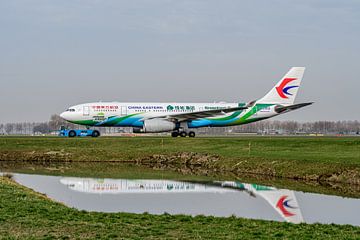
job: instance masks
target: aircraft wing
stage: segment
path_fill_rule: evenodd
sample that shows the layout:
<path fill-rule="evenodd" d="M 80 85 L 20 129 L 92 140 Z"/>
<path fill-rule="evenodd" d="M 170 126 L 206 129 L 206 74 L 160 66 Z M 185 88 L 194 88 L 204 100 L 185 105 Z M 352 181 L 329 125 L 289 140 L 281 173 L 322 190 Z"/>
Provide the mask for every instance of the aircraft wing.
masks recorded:
<path fill-rule="evenodd" d="M 227 108 L 211 110 L 199 111 L 186 113 L 182 113 L 169 115 L 153 117 L 144 119 L 144 120 L 148 119 L 161 118 L 165 118 L 169 120 L 175 120 L 180 122 L 183 121 L 191 120 L 208 117 L 212 117 L 226 114 L 227 113 L 247 109 L 247 107 L 234 107 L 230 108 Z"/>

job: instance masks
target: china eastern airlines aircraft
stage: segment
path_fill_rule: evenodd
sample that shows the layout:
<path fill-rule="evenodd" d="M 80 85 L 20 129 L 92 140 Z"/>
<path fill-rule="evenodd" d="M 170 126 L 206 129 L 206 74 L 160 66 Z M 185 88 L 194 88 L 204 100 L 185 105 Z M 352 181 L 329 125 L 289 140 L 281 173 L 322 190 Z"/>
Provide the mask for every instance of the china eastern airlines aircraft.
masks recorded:
<path fill-rule="evenodd" d="M 250 123 L 270 118 L 312 104 L 312 102 L 295 104 L 294 103 L 303 75 L 305 67 L 293 67 L 289 71 L 265 96 L 257 100 L 246 103 L 151 103 L 129 102 L 102 102 L 88 103 L 72 106 L 59 115 L 64 119 L 72 123 L 89 126 L 104 127 L 132 127 L 134 133 L 147 133 L 170 132 L 173 137 L 181 136 L 182 137 L 195 137 L 195 132 L 190 129 L 205 127 L 221 127 L 238 125 Z"/>

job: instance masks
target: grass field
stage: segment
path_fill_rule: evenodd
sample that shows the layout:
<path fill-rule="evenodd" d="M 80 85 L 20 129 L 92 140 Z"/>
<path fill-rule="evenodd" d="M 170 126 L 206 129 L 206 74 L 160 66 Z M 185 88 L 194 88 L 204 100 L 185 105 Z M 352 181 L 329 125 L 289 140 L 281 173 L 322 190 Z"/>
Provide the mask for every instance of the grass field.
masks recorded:
<path fill-rule="evenodd" d="M 360 228 L 347 225 L 294 224 L 257 220 L 242 219 L 233 217 L 227 218 L 220 218 L 199 216 L 195 217 L 180 215 L 173 216 L 166 214 L 161 215 L 114 213 L 100 213 L 79 211 L 51 201 L 44 196 L 19 185 L 4 177 L 0 177 L 0 237 L 6 239 L 78 239 L 82 238 L 103 239 L 125 238 L 140 239 L 241 239 L 257 238 L 270 239 L 276 238 L 295 239 L 358 239 L 360 235 Z"/>
<path fill-rule="evenodd" d="M 114 137 L 88 138 L 69 138 L 47 137 L 0 137 L 1 153 L 9 151 L 17 152 L 30 152 L 65 151 L 71 154 L 71 159 L 75 161 L 80 160 L 126 160 L 139 158 L 151 154 L 182 152 L 193 152 L 217 154 L 226 159 L 236 159 L 244 157 L 259 158 L 266 160 L 295 160 L 303 162 L 335 163 L 344 164 L 360 164 L 360 137 L 242 137 L 232 138 L 228 137 L 190 138 L 150 137 L 128 137 L 124 138 Z"/>
<path fill-rule="evenodd" d="M 298 190 L 356 197 L 360 197 L 360 138 L 335 138 L 270 137 L 212 138 L 178 139 L 155 137 L 115 138 L 77 138 L 73 139 L 52 137 L 0 137 L 0 168 L 5 169 L 14 169 L 19 172 L 41 173 L 70 176 L 136 178 L 156 178 L 199 180 L 221 179 L 232 180 L 236 179 Z M 344 225 L 302 224 L 298 225 L 276 222 L 235 218 L 220 218 L 199 216 L 195 217 L 185 216 L 115 213 L 95 213 L 75 210 L 51 201 L 45 197 L 2 177 L 0 181 L 0 237 L 5 238 L 71 238 L 99 238 L 110 239 L 115 238 L 152 239 L 163 238 L 170 239 L 185 238 L 208 239 L 271 238 L 358 239 L 360 235 L 360 228 Z M 118 162 L 127 162 L 126 166 Z"/>

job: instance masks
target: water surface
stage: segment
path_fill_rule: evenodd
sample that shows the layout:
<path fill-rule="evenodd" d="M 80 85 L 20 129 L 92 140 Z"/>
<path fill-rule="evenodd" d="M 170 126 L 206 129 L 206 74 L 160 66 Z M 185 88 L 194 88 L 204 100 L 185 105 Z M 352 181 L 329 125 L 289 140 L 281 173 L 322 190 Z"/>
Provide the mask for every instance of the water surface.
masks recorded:
<path fill-rule="evenodd" d="M 81 210 L 104 212 L 119 212 L 160 214 L 164 213 L 175 214 L 222 216 L 226 217 L 233 215 L 246 218 L 293 222 L 298 223 L 302 222 L 311 223 L 325 223 L 348 224 L 360 226 L 360 199 L 347 198 L 322 194 L 306 193 L 256 184 L 228 181 L 193 182 L 158 179 L 147 180 L 143 179 L 125 179 L 66 177 L 14 173 L 14 180 L 21 184 L 46 195 L 56 201 L 61 202 L 68 206 Z"/>

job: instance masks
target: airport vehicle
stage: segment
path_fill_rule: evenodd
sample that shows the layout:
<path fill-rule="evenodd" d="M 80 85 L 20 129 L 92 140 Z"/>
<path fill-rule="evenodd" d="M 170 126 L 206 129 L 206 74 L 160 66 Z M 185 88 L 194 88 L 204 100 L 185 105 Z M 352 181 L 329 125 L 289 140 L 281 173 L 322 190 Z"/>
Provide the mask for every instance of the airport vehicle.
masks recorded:
<path fill-rule="evenodd" d="M 58 134 L 59 136 L 70 137 L 98 137 L 100 136 L 100 132 L 98 130 L 86 129 L 67 129 L 63 126 L 62 125 L 60 129 Z"/>
<path fill-rule="evenodd" d="M 205 127 L 220 127 L 238 125 L 250 123 L 266 119 L 307 106 L 312 104 L 312 102 L 294 104 L 294 103 L 305 69 L 304 67 L 293 67 L 289 71 L 263 98 L 245 103 L 167 103 L 101 102 L 87 103 L 73 106 L 69 108 L 59 116 L 72 123 L 90 126 L 112 127 L 116 126 L 132 127 L 134 133 L 147 133 L 170 132 L 173 137 L 181 136 L 182 137 L 195 137 L 195 132 L 190 129 Z"/>

